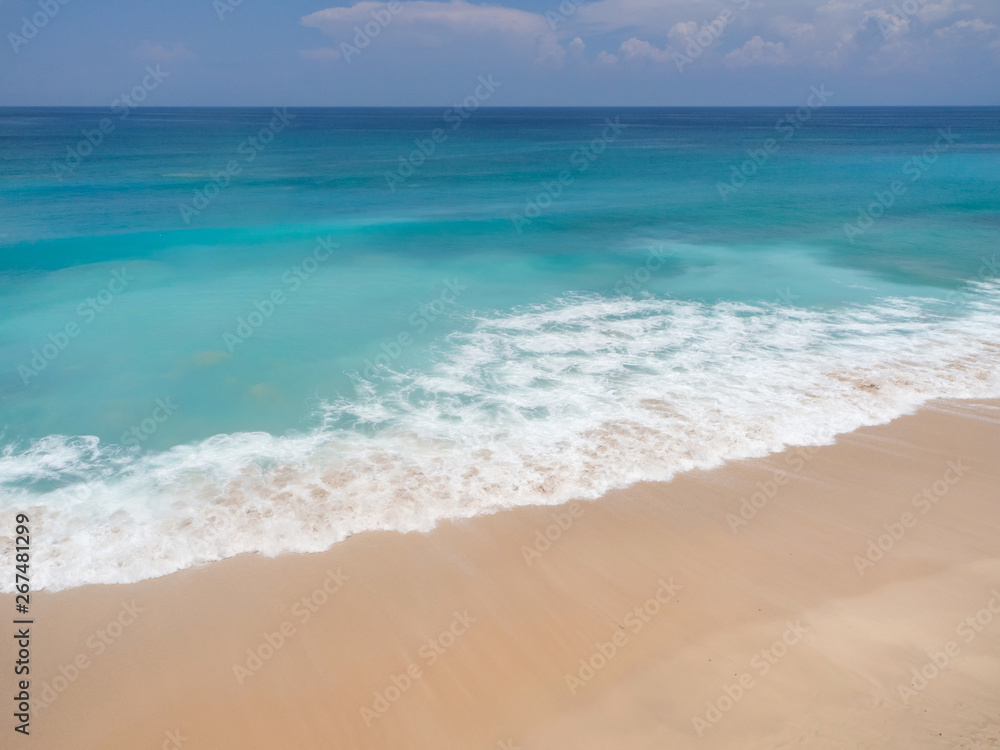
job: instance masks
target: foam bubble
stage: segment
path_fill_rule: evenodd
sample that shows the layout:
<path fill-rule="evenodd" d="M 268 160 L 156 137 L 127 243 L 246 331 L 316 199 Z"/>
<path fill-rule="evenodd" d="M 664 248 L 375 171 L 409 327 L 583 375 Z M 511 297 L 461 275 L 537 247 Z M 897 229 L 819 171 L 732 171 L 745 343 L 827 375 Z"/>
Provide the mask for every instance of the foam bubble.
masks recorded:
<path fill-rule="evenodd" d="M 679 472 L 772 453 L 790 445 L 826 445 L 838 434 L 895 418 L 936 397 L 981 398 L 1000 396 L 1000 287 L 980 282 L 958 300 L 886 299 L 874 305 L 824 310 L 733 303 L 705 304 L 667 300 L 581 296 L 476 321 L 469 332 L 452 334 L 429 370 L 386 374 L 378 387 L 359 387 L 356 397 L 323 405 L 324 426 L 306 435 L 229 434 L 155 454 L 139 454 L 86 437 L 51 436 L 24 447 L 7 446 L 0 455 L 0 525 L 11 530 L 15 513 L 26 512 L 32 518 L 34 587 L 56 590 L 91 583 L 131 582 L 246 552 L 279 553 L 320 551 L 352 534 L 374 529 L 428 530 L 440 519 L 467 517 L 509 507 L 598 497 L 609 489 L 644 480 L 668 480 Z M 0 565 L 11 564 L 14 539 L 0 536 Z"/>

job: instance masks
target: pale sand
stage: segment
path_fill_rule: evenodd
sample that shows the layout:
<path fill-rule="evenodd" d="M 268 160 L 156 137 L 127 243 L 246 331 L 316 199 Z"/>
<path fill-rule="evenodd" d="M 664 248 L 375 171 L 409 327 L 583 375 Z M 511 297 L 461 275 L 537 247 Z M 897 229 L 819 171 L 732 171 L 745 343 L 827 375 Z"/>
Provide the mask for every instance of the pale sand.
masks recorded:
<path fill-rule="evenodd" d="M 1000 748 L 1000 614 L 981 613 L 1000 586 L 1000 403 L 948 402 L 880 427 L 862 429 L 810 454 L 795 451 L 680 477 L 669 484 L 637 486 L 588 504 L 557 541 L 528 567 L 522 551 L 562 508 L 525 508 L 443 525 L 429 534 L 371 533 L 353 538 L 322 554 L 267 559 L 245 556 L 136 585 L 90 587 L 34 597 L 34 696 L 80 654 L 89 663 L 47 709 L 36 704 L 29 747 L 59 750 L 177 747 L 169 733 L 179 729 L 184 750 L 243 748 L 573 749 L 622 748 Z M 792 477 L 736 534 L 726 520 L 778 468 Z M 877 563 L 860 575 L 853 558 L 907 511 L 916 521 Z M 287 620 L 296 630 L 241 686 L 232 669 Z M 367 727 L 361 712 L 412 663 L 422 671 L 409 688 Z M 958 646 L 944 668 L 904 702 L 897 688 L 951 640 Z M 338 569 L 350 578 L 303 624 L 292 607 Z M 624 646 L 572 694 L 565 679 L 617 633 Z M 925 514 L 911 501 L 922 489 L 944 481 L 949 459 L 971 467 Z M 730 707 L 699 738 L 692 717 L 703 716 L 745 672 L 753 681 Z M 452 625 L 456 610 L 476 619 L 432 665 L 422 645 Z M 682 589 L 645 622 L 625 616 L 672 578 Z M 144 610 L 106 648 L 94 637 L 132 600 Z M 809 630 L 768 664 L 758 654 L 784 636 L 789 620 Z M 978 613 L 988 624 L 956 631 L 964 619 Z M 2 670 L 8 676 L 13 652 L 4 645 Z M 12 611 L 11 597 L 0 597 L 4 613 Z"/>

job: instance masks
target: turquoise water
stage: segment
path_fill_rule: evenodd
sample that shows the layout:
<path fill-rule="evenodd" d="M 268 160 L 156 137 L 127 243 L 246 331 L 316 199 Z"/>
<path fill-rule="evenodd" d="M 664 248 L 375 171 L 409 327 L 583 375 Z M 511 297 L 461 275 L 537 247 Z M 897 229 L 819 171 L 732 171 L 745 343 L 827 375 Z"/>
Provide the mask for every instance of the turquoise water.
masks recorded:
<path fill-rule="evenodd" d="M 597 495 L 611 487 L 798 445 L 828 442 L 838 433 L 892 418 L 937 396 L 998 396 L 1000 173 L 1000 109 L 746 109 L 483 109 L 462 120 L 436 109 L 140 109 L 125 118 L 100 109 L 0 109 L 0 364 L 2 518 L 26 507 L 40 520 L 39 580 L 50 588 L 143 578 L 245 551 L 315 550 L 368 528 L 427 529 L 438 519 Z"/>

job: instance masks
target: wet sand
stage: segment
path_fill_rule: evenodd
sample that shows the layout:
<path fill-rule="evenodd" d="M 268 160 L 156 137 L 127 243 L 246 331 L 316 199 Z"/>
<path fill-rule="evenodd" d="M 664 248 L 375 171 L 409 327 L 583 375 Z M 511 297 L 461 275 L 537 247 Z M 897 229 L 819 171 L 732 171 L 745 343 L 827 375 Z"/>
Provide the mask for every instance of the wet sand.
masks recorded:
<path fill-rule="evenodd" d="M 33 595 L 31 747 L 47 750 L 349 748 L 581 750 L 615 748 L 1000 748 L 1000 402 L 936 402 L 915 415 L 843 436 L 832 447 L 798 449 L 612 493 L 596 502 L 519 509 L 443 525 L 428 534 L 361 534 L 317 555 L 244 556 L 131 585 L 97 586 Z M 6 637 L 0 658 L 13 665 L 12 639 Z M 0 595 L 0 606 L 12 613 L 13 597 Z"/>

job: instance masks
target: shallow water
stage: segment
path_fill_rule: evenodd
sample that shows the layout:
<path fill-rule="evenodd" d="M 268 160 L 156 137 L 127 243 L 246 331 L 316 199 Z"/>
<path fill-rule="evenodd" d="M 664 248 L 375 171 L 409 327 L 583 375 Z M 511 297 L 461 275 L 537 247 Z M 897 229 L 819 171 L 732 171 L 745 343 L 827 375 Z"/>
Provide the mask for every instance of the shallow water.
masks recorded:
<path fill-rule="evenodd" d="M 365 528 L 425 529 L 441 518 L 472 515 L 514 505 L 597 496 L 611 487 L 778 450 L 787 444 L 820 444 L 861 425 L 887 421 L 935 397 L 999 397 L 1000 293 L 996 255 L 1000 225 L 1000 109 L 820 109 L 806 113 L 775 109 L 483 109 L 458 122 L 444 110 L 142 109 L 123 119 L 99 109 L 0 109 L 0 254 L 0 420 L 0 519 L 25 510 L 34 519 L 36 587 L 61 588 L 92 582 L 133 581 L 246 551 L 318 550 Z M 81 146 L 104 117 L 115 125 L 91 150 Z"/>

